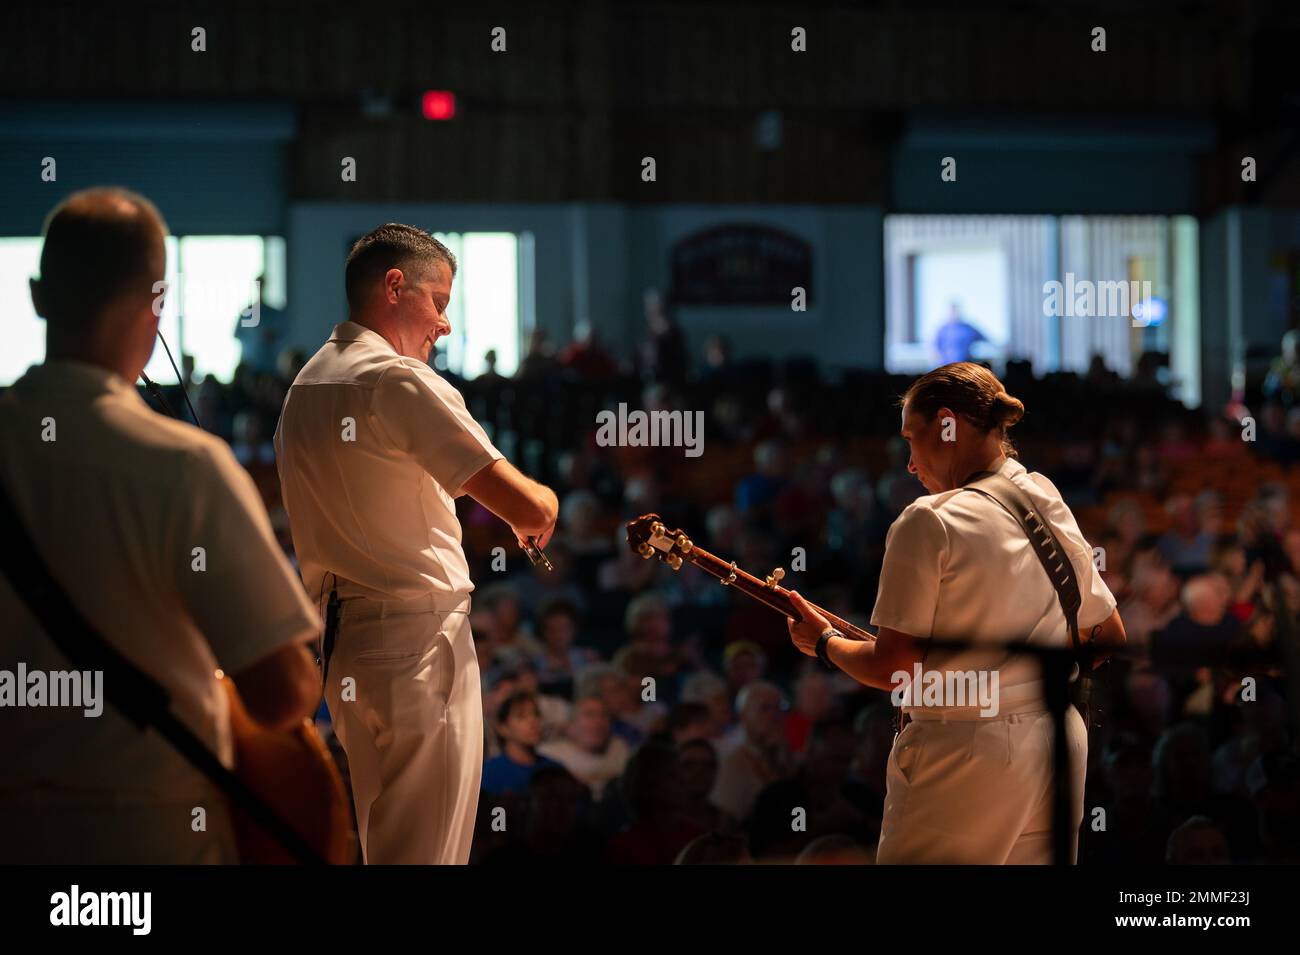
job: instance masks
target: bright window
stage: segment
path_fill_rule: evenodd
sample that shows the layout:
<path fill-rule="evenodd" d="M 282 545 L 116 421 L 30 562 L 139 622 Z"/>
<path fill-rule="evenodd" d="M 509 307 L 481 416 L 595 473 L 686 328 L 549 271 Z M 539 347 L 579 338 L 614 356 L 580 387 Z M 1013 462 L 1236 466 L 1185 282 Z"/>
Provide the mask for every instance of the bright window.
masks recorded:
<path fill-rule="evenodd" d="M 485 353 L 496 350 L 496 372 L 508 376 L 515 373 L 521 357 L 520 341 L 531 323 L 523 293 L 526 287 L 522 270 L 528 267 L 528 237 L 509 233 L 468 232 L 433 234 L 455 254 L 458 266 L 448 310 L 453 332 L 438 344 L 445 357 L 445 367 L 467 378 L 475 378 L 486 370 Z"/>
<path fill-rule="evenodd" d="M 30 366 L 43 360 L 45 348 L 45 323 L 36 316 L 31 302 L 28 280 L 38 274 L 41 243 L 40 237 L 0 238 L 0 312 L 3 316 L 5 344 L 0 350 L 0 385 L 8 385 L 23 375 Z"/>
<path fill-rule="evenodd" d="M 1132 376 L 1146 353 L 1163 356 L 1158 374 L 1166 376 L 1174 394 L 1191 407 L 1200 401 L 1199 276 L 1197 222 L 1189 216 L 1048 216 L 892 215 L 885 217 L 885 365 L 890 373 L 920 374 L 943 362 L 966 358 L 989 361 L 997 370 L 1007 359 L 1028 359 L 1038 375 L 1063 369 L 1084 373 L 1097 355 L 1120 376 Z"/>
<path fill-rule="evenodd" d="M 227 382 L 241 357 L 241 345 L 234 335 L 240 321 L 252 321 L 250 307 L 259 276 L 265 276 L 262 294 L 267 305 L 284 306 L 284 242 L 277 237 L 243 236 L 188 236 L 167 238 L 166 290 L 159 328 L 179 366 L 182 353 L 194 356 L 197 375 L 212 374 Z M 0 385 L 10 384 L 31 366 L 45 360 L 45 330 L 43 321 L 35 315 L 28 290 L 28 279 L 39 273 L 40 237 L 0 238 L 0 305 L 5 315 L 6 347 L 0 350 Z M 163 385 L 175 382 L 175 374 L 161 344 L 157 345 L 145 373 Z"/>

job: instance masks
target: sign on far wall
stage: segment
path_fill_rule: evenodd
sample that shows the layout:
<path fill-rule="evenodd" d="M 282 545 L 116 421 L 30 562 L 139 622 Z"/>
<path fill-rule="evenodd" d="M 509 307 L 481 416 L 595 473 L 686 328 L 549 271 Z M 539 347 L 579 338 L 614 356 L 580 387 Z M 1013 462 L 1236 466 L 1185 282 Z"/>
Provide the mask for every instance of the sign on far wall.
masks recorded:
<path fill-rule="evenodd" d="M 813 300 L 812 275 L 812 250 L 809 242 L 788 232 L 765 225 L 736 223 L 712 227 L 689 235 L 674 244 L 670 252 L 672 279 L 671 300 L 678 305 L 768 305 L 790 307 L 794 287 L 804 288 L 809 306 Z"/>

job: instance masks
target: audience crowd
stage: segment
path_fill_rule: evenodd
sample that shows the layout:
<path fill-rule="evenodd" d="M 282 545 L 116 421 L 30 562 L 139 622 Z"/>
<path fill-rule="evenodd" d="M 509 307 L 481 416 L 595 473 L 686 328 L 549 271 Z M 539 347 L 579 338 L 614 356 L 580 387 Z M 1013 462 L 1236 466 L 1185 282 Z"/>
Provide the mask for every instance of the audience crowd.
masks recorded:
<path fill-rule="evenodd" d="M 458 501 L 475 585 L 471 620 L 482 674 L 486 731 L 483 788 L 473 859 L 482 864 L 564 861 L 598 863 L 871 862 L 879 832 L 894 714 L 887 692 L 868 689 L 794 651 L 783 618 L 687 564 L 678 570 L 634 554 L 625 541 L 625 522 L 652 511 L 700 545 L 760 577 L 782 565 L 786 583 L 848 620 L 866 624 L 874 601 L 887 528 L 923 489 L 910 473 L 896 405 L 907 378 L 849 371 L 830 381 L 810 359 L 735 361 L 725 340 L 709 339 L 702 368 L 691 367 L 681 331 L 658 303 L 647 302 L 650 335 L 626 362 L 586 327 L 561 350 L 537 332 L 515 376 L 490 371 L 469 382 L 448 373 L 504 454 L 556 489 L 563 504 L 547 571 L 531 566 L 505 527 L 466 496 Z M 1063 373 L 1038 378 L 1013 360 L 1002 379 L 1028 410 L 1013 434 L 1023 464 L 1052 478 L 1078 516 L 1127 626 L 1131 651 L 1103 669 L 1091 733 L 1081 863 L 1300 862 L 1300 773 L 1281 658 L 1300 597 L 1300 415 L 1287 373 L 1271 376 L 1256 417 L 1240 420 L 1187 411 L 1148 375 L 1122 380 L 1096 361 L 1086 375 Z M 228 386 L 208 377 L 192 391 L 201 422 L 227 439 L 260 487 L 286 550 L 292 552 L 270 441 L 281 401 L 304 356 L 286 351 L 274 372 L 241 367 Z M 596 413 L 623 403 L 648 411 L 705 412 L 704 453 L 688 458 L 681 447 L 607 447 L 597 442 Z"/>

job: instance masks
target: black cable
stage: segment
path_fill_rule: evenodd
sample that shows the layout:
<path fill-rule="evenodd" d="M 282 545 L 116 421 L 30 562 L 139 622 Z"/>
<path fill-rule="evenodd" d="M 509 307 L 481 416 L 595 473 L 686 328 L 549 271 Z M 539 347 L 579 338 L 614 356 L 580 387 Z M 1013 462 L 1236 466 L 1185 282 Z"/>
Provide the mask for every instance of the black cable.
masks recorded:
<path fill-rule="evenodd" d="M 197 427 L 203 427 L 189 398 L 187 388 L 163 335 L 160 328 L 157 333 L 159 339 L 162 343 L 185 399 L 186 404 Z M 143 370 L 141 374 L 148 386 L 149 379 L 143 375 Z M 172 417 L 179 417 L 172 412 Z"/>

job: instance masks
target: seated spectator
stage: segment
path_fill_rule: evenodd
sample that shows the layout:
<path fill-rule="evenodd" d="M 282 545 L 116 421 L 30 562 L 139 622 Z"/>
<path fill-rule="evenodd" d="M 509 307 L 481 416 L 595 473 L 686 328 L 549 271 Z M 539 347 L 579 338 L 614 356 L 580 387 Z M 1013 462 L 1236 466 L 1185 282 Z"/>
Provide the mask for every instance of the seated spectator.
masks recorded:
<path fill-rule="evenodd" d="M 1215 792 L 1247 797 L 1246 775 L 1251 765 L 1265 754 L 1285 751 L 1288 743 L 1287 710 L 1285 700 L 1266 684 L 1260 684 L 1257 699 L 1245 703 L 1237 701 L 1234 707 L 1241 713 L 1241 732 L 1222 743 L 1214 752 L 1212 764 Z"/>
<path fill-rule="evenodd" d="M 554 346 L 549 339 L 549 334 L 543 326 L 535 326 L 530 336 L 528 348 L 516 372 L 516 379 L 523 382 L 544 382 L 550 380 L 558 369 Z"/>
<path fill-rule="evenodd" d="M 789 775 L 794 764 L 785 740 L 782 717 L 783 699 L 780 689 L 770 683 L 758 681 L 749 684 L 738 695 L 736 706 L 743 735 L 740 742 L 722 761 L 712 800 L 719 807 L 743 822 L 747 821 L 760 792 L 769 784 Z"/>
<path fill-rule="evenodd" d="M 1247 568 L 1245 550 L 1233 539 L 1215 547 L 1211 557 L 1211 570 L 1228 581 L 1231 597 L 1229 612 L 1237 620 L 1243 622 L 1252 617 L 1260 588 L 1264 581 L 1262 561 L 1257 561 Z"/>
<path fill-rule="evenodd" d="M 671 863 L 688 843 L 709 831 L 684 814 L 684 795 L 680 782 L 677 749 L 672 743 L 661 739 L 646 741 L 629 759 L 622 780 L 622 786 L 632 817 L 629 825 L 610 838 L 607 847 L 607 861 L 616 864 L 662 865 Z"/>
<path fill-rule="evenodd" d="M 875 846 L 867 846 L 850 836 L 834 834 L 817 838 L 808 844 L 794 859 L 795 865 L 875 865 Z"/>
<path fill-rule="evenodd" d="M 824 518 L 826 545 L 833 550 L 842 552 L 854 558 L 868 546 L 876 513 L 875 495 L 869 475 L 863 468 L 847 468 L 835 473 L 830 482 L 830 491 L 835 503 Z"/>
<path fill-rule="evenodd" d="M 768 785 L 758 796 L 749 822 L 750 848 L 755 858 L 792 859 L 817 838 L 828 835 L 845 835 L 864 842 L 872 838 L 867 817 L 858 805 L 858 794 L 849 792 L 848 773 L 854 756 L 855 742 L 850 725 L 841 721 L 825 721 L 817 724 L 811 736 L 807 755 L 799 769 L 790 777 Z M 801 827 L 795 827 L 795 812 L 802 810 Z"/>
<path fill-rule="evenodd" d="M 1181 668 L 1223 661 L 1240 628 L 1240 622 L 1228 615 L 1231 596 L 1228 580 L 1217 574 L 1203 574 L 1192 578 L 1183 586 L 1181 595 L 1182 611 L 1161 630 L 1152 636 L 1151 657 L 1154 662 Z"/>
<path fill-rule="evenodd" d="M 522 618 L 522 607 L 517 589 L 511 582 L 498 581 L 481 588 L 475 593 L 473 605 L 491 613 L 494 619 L 493 625 L 496 641 L 495 646 L 497 651 L 514 650 L 532 657 L 539 655 L 543 649 L 542 645 L 529 631 Z"/>
<path fill-rule="evenodd" d="M 551 566 L 526 564 L 521 571 L 510 575 L 507 580 L 524 613 L 531 615 L 549 601 L 565 600 L 573 604 L 581 614 L 589 604 L 587 596 L 572 574 L 572 557 L 565 543 L 553 539 L 545 551 Z M 520 626 L 530 641 L 538 642 L 534 631 L 527 623 Z"/>
<path fill-rule="evenodd" d="M 1258 496 L 1243 507 L 1239 515 L 1237 525 L 1237 538 L 1245 552 L 1247 565 L 1252 565 L 1257 561 L 1262 563 L 1264 580 L 1273 580 L 1284 574 L 1293 574 L 1290 560 L 1282 544 L 1282 540 L 1276 526 L 1279 521 L 1275 497 L 1272 503 Z"/>
<path fill-rule="evenodd" d="M 1120 605 L 1120 613 L 1124 623 L 1131 654 L 1141 656 L 1148 652 L 1152 634 L 1163 629 L 1179 615 L 1179 580 L 1155 552 L 1145 552 L 1134 560 L 1132 574 L 1129 579 L 1128 596 Z"/>
<path fill-rule="evenodd" d="M 736 552 L 738 548 L 737 540 L 742 525 L 733 507 L 727 504 L 719 504 L 709 509 L 705 517 L 706 534 L 709 546 L 717 554 L 728 554 Z"/>
<path fill-rule="evenodd" d="M 667 601 L 658 593 L 651 591 L 637 596 L 629 603 L 624 616 L 624 627 L 628 640 L 621 653 L 625 660 L 629 657 L 635 660 L 635 667 L 622 666 L 625 671 L 641 680 L 646 677 L 653 677 L 657 683 L 656 698 L 670 702 L 677 696 L 679 675 L 686 663 L 684 652 L 672 643 L 672 616 Z"/>
<path fill-rule="evenodd" d="M 1167 843 L 1167 831 L 1174 823 L 1165 821 L 1163 814 L 1156 810 L 1152 793 L 1152 749 L 1151 744 L 1132 733 L 1120 731 L 1106 744 L 1098 773 L 1089 778 L 1089 791 L 1096 789 L 1105 794 L 1101 798 L 1088 798 L 1088 805 L 1099 804 L 1104 813 L 1105 830 L 1094 829 L 1086 823 L 1081 828 L 1080 862 L 1090 864 L 1158 864 L 1163 861 Z"/>
<path fill-rule="evenodd" d="M 600 555 L 604 557 L 612 556 L 607 525 L 604 519 L 604 510 L 600 500 L 592 491 L 579 487 L 565 495 L 560 508 L 558 534 L 570 552 L 575 555 Z"/>
<path fill-rule="evenodd" d="M 501 753 L 484 761 L 482 784 L 482 790 L 495 794 L 523 795 L 534 773 L 541 767 L 559 765 L 552 760 L 538 754 L 537 747 L 542 740 L 542 717 L 536 698 L 528 692 L 516 692 L 505 700 L 498 709 L 494 725 L 502 747 Z"/>
<path fill-rule="evenodd" d="M 484 718 L 484 759 L 494 757 L 502 752 L 502 743 L 496 724 L 496 717 L 505 701 L 517 693 L 520 689 L 511 657 L 508 653 L 497 664 L 487 671 L 481 671 L 481 689 Z"/>
<path fill-rule="evenodd" d="M 622 677 L 626 690 L 616 698 L 625 701 L 623 709 L 615 711 L 620 725 L 625 731 L 629 728 L 642 740 L 660 732 L 665 725 L 669 712 L 669 701 L 675 694 L 676 672 L 665 672 L 663 659 L 643 645 L 629 644 L 616 654 L 612 663 L 614 670 Z"/>
<path fill-rule="evenodd" d="M 682 798 L 682 813 L 705 831 L 732 832 L 738 829 L 737 821 L 728 813 L 711 802 L 711 795 L 715 787 L 720 763 L 715 749 L 704 739 L 690 739 L 677 745 L 677 761 L 678 777 Z"/>
<path fill-rule="evenodd" d="M 1213 417 L 1207 427 L 1208 435 L 1203 448 L 1203 454 L 1209 458 L 1231 458 L 1245 455 L 1249 451 L 1248 442 L 1243 439 L 1243 430 L 1239 424 L 1224 417 Z"/>
<path fill-rule="evenodd" d="M 1118 720 L 1119 728 L 1130 731 L 1149 743 L 1153 743 L 1164 730 L 1172 709 L 1172 696 L 1168 680 L 1162 674 L 1149 669 L 1138 669 L 1129 673 L 1125 679 L 1124 696 L 1124 708 Z"/>
<path fill-rule="evenodd" d="M 245 409 L 236 413 L 233 418 L 233 439 L 231 448 L 240 464 L 251 471 L 258 467 L 275 466 L 275 453 L 273 443 L 267 436 L 261 415 L 256 409 Z"/>
<path fill-rule="evenodd" d="M 1272 864 L 1300 864 L 1300 761 L 1292 753 L 1270 753 L 1258 758 L 1247 773 L 1247 788 L 1256 813 L 1257 834 L 1261 851 L 1261 862 Z"/>
<path fill-rule="evenodd" d="M 1193 816 L 1173 831 L 1169 836 L 1165 862 L 1172 865 L 1226 865 L 1231 863 L 1228 845 L 1223 833 L 1211 818 L 1204 816 Z"/>
<path fill-rule="evenodd" d="M 768 440 L 759 443 L 754 450 L 755 471 L 738 482 L 735 494 L 735 511 L 742 516 L 754 513 L 763 513 L 771 506 L 787 483 L 787 461 L 784 446 L 777 440 Z"/>
<path fill-rule="evenodd" d="M 603 591 L 620 591 L 630 596 L 649 590 L 655 585 L 659 572 L 659 561 L 644 559 L 630 549 L 626 542 L 626 531 L 621 526 L 614 534 L 616 548 L 614 557 L 600 564 L 597 576 L 598 588 Z"/>
<path fill-rule="evenodd" d="M 1162 460 L 1171 464 L 1177 465 L 1196 460 L 1201 452 L 1196 442 L 1189 438 L 1183 425 L 1176 420 L 1164 424 L 1160 441 L 1156 447 L 1157 453 Z"/>
<path fill-rule="evenodd" d="M 1300 578 L 1300 528 L 1290 528 L 1283 533 L 1281 541 L 1282 549 L 1287 557 L 1291 576 Z"/>
<path fill-rule="evenodd" d="M 537 769 L 530 780 L 527 792 L 527 805 L 522 826 L 508 827 L 507 832 L 512 834 L 506 845 L 484 857 L 484 864 L 523 865 L 536 864 L 549 866 L 558 863 L 594 863 L 599 861 L 600 844 L 584 822 L 591 800 L 590 790 L 561 766 L 546 765 Z"/>
<path fill-rule="evenodd" d="M 1200 527 L 1196 505 L 1189 495 L 1175 495 L 1166 502 L 1166 511 L 1170 518 L 1170 529 L 1157 541 L 1157 549 L 1165 561 L 1175 573 L 1184 576 L 1203 572 L 1209 567 L 1214 539 L 1214 534 Z"/>
<path fill-rule="evenodd" d="M 1297 443 L 1290 433 L 1287 409 L 1274 401 L 1264 405 L 1258 416 L 1254 438 L 1250 445 L 1255 454 L 1266 460 L 1282 464 L 1289 464 L 1296 459 Z"/>
<path fill-rule="evenodd" d="M 753 864 L 753 860 L 748 851 L 745 839 L 739 835 L 728 835 L 716 833 L 708 833 L 694 840 L 682 849 L 674 863 L 676 865 L 746 865 Z"/>
<path fill-rule="evenodd" d="M 494 613 L 478 604 L 472 604 L 469 617 L 480 673 L 485 683 L 495 664 L 499 646 L 497 635 L 496 617 Z"/>
<path fill-rule="evenodd" d="M 1223 534 L 1223 496 L 1215 490 L 1205 490 L 1196 495 L 1191 506 L 1196 509 L 1196 528 L 1204 534 L 1209 534 L 1212 541 L 1217 541 Z"/>
<path fill-rule="evenodd" d="M 596 655 L 592 650 L 574 645 L 578 630 L 578 609 L 572 602 L 561 597 L 544 602 L 537 614 L 537 627 L 544 650 L 534 658 L 539 685 L 544 691 L 561 695 L 571 695 L 575 675 L 583 666 L 595 661 Z"/>
<path fill-rule="evenodd" d="M 784 716 L 785 735 L 791 752 L 797 755 L 802 755 L 813 725 L 830 716 L 835 707 L 835 703 L 828 675 L 818 662 L 810 658 L 801 664 L 794 685 L 794 705 Z"/>
<path fill-rule="evenodd" d="M 766 656 L 758 646 L 748 641 L 736 641 L 727 645 L 724 651 L 723 663 L 728 692 L 733 698 L 748 685 L 763 678 L 766 667 Z"/>
<path fill-rule="evenodd" d="M 532 660 L 516 651 L 510 651 L 500 657 L 499 669 L 512 680 L 513 691 L 529 694 L 535 699 L 542 719 L 542 740 L 548 740 L 560 737 L 569 723 L 571 707 L 566 698 L 541 691 L 536 668 Z"/>
<path fill-rule="evenodd" d="M 1280 354 L 1271 364 L 1263 385 L 1263 395 L 1283 407 L 1289 408 L 1295 406 L 1300 395 L 1300 330 L 1291 329 L 1284 333 L 1281 342 Z"/>
<path fill-rule="evenodd" d="M 579 699 L 575 705 L 572 719 L 563 738 L 544 742 L 537 747 L 539 754 L 557 762 L 588 787 L 594 799 L 599 799 L 607 783 L 623 773 L 632 750 L 625 741 L 613 734 L 611 717 L 605 703 L 599 696 L 587 696 Z"/>
<path fill-rule="evenodd" d="M 865 706 L 855 717 L 853 725 L 857 746 L 848 778 L 860 806 L 872 821 L 871 839 L 878 842 L 879 829 L 883 818 L 883 810 L 887 787 L 887 775 L 888 761 L 894 739 L 894 708 L 886 698 Z"/>
<path fill-rule="evenodd" d="M 659 714 L 658 709 L 644 714 L 639 692 L 639 679 L 631 677 L 616 664 L 594 663 L 583 668 L 578 675 L 575 686 L 577 697 L 597 697 L 605 704 L 613 735 L 623 740 L 631 748 L 640 744 L 648 734 L 646 725 L 647 715 L 652 722 Z"/>
<path fill-rule="evenodd" d="M 1252 856 L 1258 843 L 1254 817 L 1249 803 L 1234 796 L 1215 793 L 1213 789 L 1208 735 L 1200 726 L 1185 722 L 1171 727 L 1163 733 L 1153 752 L 1154 781 L 1153 792 L 1157 805 L 1172 822 L 1170 830 L 1195 815 L 1206 815 L 1220 827 L 1237 859 L 1247 859 Z"/>
<path fill-rule="evenodd" d="M 700 703 L 680 702 L 670 710 L 663 729 L 663 734 L 675 744 L 680 746 L 685 743 L 699 741 L 708 743 L 712 719 L 708 707 Z"/>
<path fill-rule="evenodd" d="M 601 381 L 613 377 L 617 372 L 617 365 L 610 353 L 601 343 L 596 328 L 589 322 L 582 321 L 575 326 L 573 340 L 558 355 L 558 364 L 577 378 L 586 381 Z"/>
<path fill-rule="evenodd" d="M 1137 490 L 1144 491 L 1157 498 L 1161 498 L 1166 494 L 1170 480 L 1170 471 L 1154 446 L 1145 443 L 1138 446 L 1135 452 L 1135 472 L 1133 485 Z"/>
<path fill-rule="evenodd" d="M 722 757 L 726 754 L 724 739 L 732 723 L 731 697 L 726 684 L 719 676 L 705 669 L 690 674 L 683 679 L 678 705 L 695 704 L 703 705 L 709 714 L 705 737 L 711 741 Z"/>
<path fill-rule="evenodd" d="M 1107 514 L 1105 530 L 1101 537 L 1104 561 L 1100 568 L 1103 577 L 1118 597 L 1123 586 L 1116 586 L 1116 577 L 1125 585 L 1137 571 L 1135 565 L 1140 558 L 1147 538 L 1145 520 L 1141 507 L 1131 499 L 1122 499 L 1111 506 Z"/>

